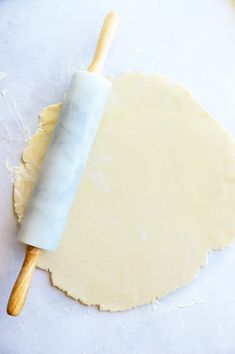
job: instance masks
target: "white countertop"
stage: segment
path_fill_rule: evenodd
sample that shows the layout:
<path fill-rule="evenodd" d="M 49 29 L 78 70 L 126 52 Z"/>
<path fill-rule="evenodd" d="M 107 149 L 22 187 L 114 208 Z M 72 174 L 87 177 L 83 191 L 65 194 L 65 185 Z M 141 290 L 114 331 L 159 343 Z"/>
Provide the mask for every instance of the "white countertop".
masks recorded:
<path fill-rule="evenodd" d="M 205 108 L 235 136 L 235 0 L 229 0 L 71 0 L 9 0 L 0 2 L 0 78 L 5 75 L 0 81 L 0 290 L 0 354 L 130 354 L 235 354 L 234 320 L 235 316 L 235 244 L 223 251 L 210 252 L 208 266 L 200 271 L 192 283 L 161 300 L 159 305 L 149 305 L 121 313 L 103 313 L 94 308 L 81 305 L 51 286 L 46 273 L 36 270 L 27 303 L 22 314 L 17 318 L 7 317 L 5 310 L 9 294 L 23 258 L 24 247 L 16 241 L 16 223 L 12 208 L 12 178 L 11 167 L 18 162 L 27 139 L 28 129 L 32 134 L 38 126 L 38 114 L 45 105 L 61 100 L 72 73 L 79 67 L 86 68 L 92 55 L 100 26 L 107 11 L 114 9 L 120 11 L 121 24 L 117 39 L 105 65 L 105 74 L 116 74 L 126 71 L 144 71 L 148 73 L 160 73 L 180 82 L 191 90 Z"/>

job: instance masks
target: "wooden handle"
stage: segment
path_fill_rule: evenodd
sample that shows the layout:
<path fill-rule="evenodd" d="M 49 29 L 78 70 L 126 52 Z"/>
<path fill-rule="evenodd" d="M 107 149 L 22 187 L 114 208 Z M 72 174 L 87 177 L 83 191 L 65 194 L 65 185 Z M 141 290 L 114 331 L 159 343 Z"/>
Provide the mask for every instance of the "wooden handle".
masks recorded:
<path fill-rule="evenodd" d="M 92 72 L 101 73 L 102 69 L 103 62 L 107 53 L 111 46 L 113 41 L 118 24 L 118 19 L 119 17 L 117 12 L 113 11 L 111 11 L 107 15 L 103 24 L 97 44 L 94 56 L 92 61 L 88 69 L 88 71 Z"/>
<path fill-rule="evenodd" d="M 26 251 L 25 258 L 20 272 L 12 290 L 10 297 L 8 302 L 7 313 L 12 316 L 17 316 L 21 311 L 23 307 L 27 297 L 29 290 L 33 274 L 39 257 L 41 252 L 41 249 L 31 246 L 27 246 Z"/>

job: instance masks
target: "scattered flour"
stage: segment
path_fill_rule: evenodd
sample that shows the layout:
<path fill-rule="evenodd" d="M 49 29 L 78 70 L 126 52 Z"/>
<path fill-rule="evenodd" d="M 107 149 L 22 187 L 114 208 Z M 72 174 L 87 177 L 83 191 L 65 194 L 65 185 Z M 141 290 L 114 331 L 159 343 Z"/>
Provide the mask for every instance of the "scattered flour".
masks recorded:
<path fill-rule="evenodd" d="M 190 308 L 195 305 L 198 305 L 206 303 L 208 301 L 207 298 L 203 297 L 194 297 L 193 299 L 186 303 L 178 304 L 172 307 L 168 307 L 166 308 L 162 306 L 163 307 L 160 307 L 161 303 L 159 300 L 157 300 L 153 303 L 152 304 L 152 310 L 155 311 L 161 310 L 162 311 L 166 313 L 169 313 L 176 310 L 181 309 Z M 182 319 L 181 321 L 180 319 L 179 322 L 183 323 Z"/>
<path fill-rule="evenodd" d="M 10 113 L 14 119 L 15 119 L 18 126 L 23 133 L 26 139 L 28 140 L 31 136 L 32 135 L 29 129 L 25 124 L 18 110 L 15 102 L 11 100 L 9 94 L 6 93 L 6 90 L 2 90 L 1 89 L 0 94 L 4 99 Z"/>
<path fill-rule="evenodd" d="M 15 177 L 16 169 L 15 164 L 11 163 L 10 161 L 10 157 L 9 158 L 8 156 L 4 162 L 4 166 L 7 173 L 7 176 L 9 180 L 13 183 L 15 179 Z"/>
<path fill-rule="evenodd" d="M 6 74 L 2 72 L 0 72 L 0 80 L 1 80 L 6 77 Z"/>

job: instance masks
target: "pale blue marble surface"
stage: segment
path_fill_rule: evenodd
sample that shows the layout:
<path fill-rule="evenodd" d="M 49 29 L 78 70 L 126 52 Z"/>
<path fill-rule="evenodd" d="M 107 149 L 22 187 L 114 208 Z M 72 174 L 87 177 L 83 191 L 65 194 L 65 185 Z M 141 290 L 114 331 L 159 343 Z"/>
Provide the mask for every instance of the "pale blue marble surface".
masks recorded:
<path fill-rule="evenodd" d="M 83 173 L 87 159 L 96 135 L 97 129 L 104 111 L 111 87 L 111 82 L 103 77 L 86 71 L 80 71 L 74 74 L 67 94 L 65 98 L 63 106 L 45 158 L 44 160 L 23 221 L 19 231 L 18 238 L 21 242 L 48 250 L 55 250 L 58 246 L 61 235 L 65 226 L 70 209 L 75 196 L 79 181 Z"/>

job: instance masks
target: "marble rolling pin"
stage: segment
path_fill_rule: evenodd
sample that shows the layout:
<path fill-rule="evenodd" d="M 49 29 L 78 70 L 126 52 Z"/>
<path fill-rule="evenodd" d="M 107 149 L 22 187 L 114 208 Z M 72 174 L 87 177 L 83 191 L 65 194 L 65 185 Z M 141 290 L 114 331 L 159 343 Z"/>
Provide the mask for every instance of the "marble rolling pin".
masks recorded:
<path fill-rule="evenodd" d="M 74 74 L 63 104 L 59 118 L 41 168 L 18 235 L 19 240 L 27 245 L 25 258 L 20 272 L 10 296 L 7 309 L 8 315 L 17 316 L 20 312 L 26 300 L 35 266 L 42 250 L 54 251 L 57 247 L 64 228 L 75 196 L 79 181 L 82 175 L 102 116 L 104 111 L 111 88 L 111 82 L 100 75 L 104 58 L 112 43 L 118 22 L 118 16 L 116 12 L 110 12 L 104 22 L 93 59 L 87 71 L 79 71 Z"/>

